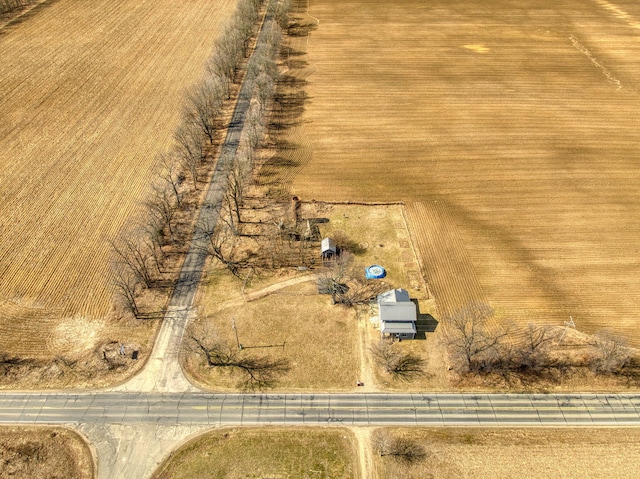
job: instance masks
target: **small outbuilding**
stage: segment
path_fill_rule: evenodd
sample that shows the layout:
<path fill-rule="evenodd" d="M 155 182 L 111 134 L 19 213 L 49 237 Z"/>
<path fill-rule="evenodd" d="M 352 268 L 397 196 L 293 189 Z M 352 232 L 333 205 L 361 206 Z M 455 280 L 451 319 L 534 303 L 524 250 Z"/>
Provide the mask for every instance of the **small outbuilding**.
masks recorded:
<path fill-rule="evenodd" d="M 417 311 L 416 304 L 410 299 L 408 291 L 401 289 L 394 289 L 378 295 L 377 300 L 379 312 L 380 330 L 382 336 L 393 337 L 400 339 L 414 339 L 417 331 L 415 324 L 417 317 Z"/>
<path fill-rule="evenodd" d="M 328 260 L 332 260 L 336 258 L 338 254 L 338 250 L 336 244 L 334 240 L 330 238 L 324 238 L 321 242 L 321 256 L 323 261 Z"/>

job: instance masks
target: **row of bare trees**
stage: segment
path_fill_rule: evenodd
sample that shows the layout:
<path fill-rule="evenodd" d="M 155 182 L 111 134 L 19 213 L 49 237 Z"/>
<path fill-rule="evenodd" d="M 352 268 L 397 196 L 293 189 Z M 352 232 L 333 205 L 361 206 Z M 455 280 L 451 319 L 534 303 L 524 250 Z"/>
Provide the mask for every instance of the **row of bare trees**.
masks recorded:
<path fill-rule="evenodd" d="M 202 217 L 196 231 L 206 240 L 206 253 L 212 256 L 222 264 L 235 276 L 240 277 L 242 269 L 246 266 L 251 258 L 251 254 L 239 247 L 240 238 L 248 236 L 243 229 L 244 220 L 242 212 L 245 202 L 245 195 L 254 173 L 256 151 L 263 136 L 267 118 L 267 104 L 274 94 L 275 84 L 279 74 L 275 59 L 279 51 L 282 38 L 282 31 L 279 20 L 286 17 L 287 11 L 282 9 L 283 3 L 272 2 L 264 23 L 262 39 L 255 48 L 252 61 L 247 71 L 248 79 L 253 84 L 253 95 L 246 114 L 243 132 L 235 160 L 225 171 L 224 195 L 222 205 L 209 205 L 219 209 L 220 213 L 217 220 L 212 224 L 211 218 Z M 243 46 L 238 42 L 234 48 L 228 47 L 230 51 L 241 51 Z M 216 70 L 210 66 L 210 71 Z"/>
<path fill-rule="evenodd" d="M 239 82 L 241 64 L 250 52 L 251 43 L 263 0 L 240 0 L 234 14 L 217 42 L 213 53 L 207 61 L 204 78 L 186 91 L 182 117 L 174 135 L 174 144 L 169 150 L 160 154 L 156 162 L 158 170 L 138 224 L 120 234 L 116 240 L 110 242 L 113 251 L 112 272 L 113 283 L 122 305 L 137 318 L 142 316 L 139 299 L 142 292 L 150 288 L 171 284 L 178 272 L 165 268 L 168 256 L 184 253 L 197 211 L 199 185 L 210 174 L 220 131 L 225 127 L 222 116 L 225 105 L 232 97 L 232 87 Z M 241 216 L 244 188 L 252 166 L 252 154 L 259 143 L 264 126 L 266 102 L 272 93 L 277 69 L 272 58 L 278 50 L 282 34 L 277 19 L 287 14 L 278 7 L 269 17 L 267 41 L 257 46 L 258 61 L 254 71 L 256 88 L 245 125 L 246 130 L 236 163 L 226 173 L 226 207 L 229 212 L 224 221 L 237 234 Z M 212 225 L 201 225 L 209 231 L 213 231 Z M 218 250 L 222 251 L 226 245 L 218 245 Z M 230 269 L 237 267 L 231 262 Z"/>
<path fill-rule="evenodd" d="M 448 351 L 451 368 L 461 375 L 473 373 L 501 379 L 508 385 L 526 386 L 540 380 L 558 381 L 568 372 L 581 368 L 589 369 L 598 374 L 608 374 L 637 376 L 638 366 L 633 349 L 627 347 L 624 340 L 608 333 L 600 333 L 586 338 L 580 348 L 565 348 L 562 342 L 563 332 L 561 328 L 545 325 L 527 325 L 523 327 L 504 327 L 493 320 L 493 310 L 485 304 L 473 303 L 446 318 L 442 322 L 441 338 Z"/>

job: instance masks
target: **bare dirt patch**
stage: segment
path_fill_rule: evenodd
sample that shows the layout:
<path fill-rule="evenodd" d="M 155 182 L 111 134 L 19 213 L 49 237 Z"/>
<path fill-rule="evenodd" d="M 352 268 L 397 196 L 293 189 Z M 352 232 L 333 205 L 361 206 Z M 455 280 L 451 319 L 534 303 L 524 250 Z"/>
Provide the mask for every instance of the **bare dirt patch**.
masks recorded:
<path fill-rule="evenodd" d="M 152 348 L 157 324 L 153 322 L 146 322 L 121 319 L 110 319 L 108 326 L 101 321 L 77 317 L 61 320 L 45 311 L 42 316 L 33 315 L 33 310 L 29 310 L 30 314 L 13 316 L 7 334 L 2 336 L 0 363 L 0 389 L 11 388 L 27 389 L 34 388 L 101 387 L 121 381 L 142 368 Z"/>
<path fill-rule="evenodd" d="M 92 479 L 94 475 L 94 469 L 93 458 L 86 442 L 77 434 L 67 429 L 55 427 L 24 427 L 0 426 L 0 479 L 25 479 L 37 477 L 55 479 Z"/>
<path fill-rule="evenodd" d="M 161 466 L 153 479 L 172 479 L 201 477 L 250 478 L 260 478 L 264 477 L 285 478 L 329 477 L 339 479 L 363 477 L 358 472 L 357 450 L 352 433 L 345 429 L 317 429 L 297 428 L 241 429 L 223 429 L 208 433 L 191 441 L 173 453 L 171 458 Z"/>

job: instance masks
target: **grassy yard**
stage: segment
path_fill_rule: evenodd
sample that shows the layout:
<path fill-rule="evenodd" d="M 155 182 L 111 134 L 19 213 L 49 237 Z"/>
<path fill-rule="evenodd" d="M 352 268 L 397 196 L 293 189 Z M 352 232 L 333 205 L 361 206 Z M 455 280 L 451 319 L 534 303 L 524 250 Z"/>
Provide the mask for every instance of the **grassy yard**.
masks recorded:
<path fill-rule="evenodd" d="M 301 208 L 302 218 L 328 218 L 328 222 L 319 224 L 321 236 L 340 236 L 353 246 L 349 267 L 354 275 L 364 277 L 365 266 L 379 264 L 385 267 L 387 274 L 383 281 L 390 288 L 405 288 L 418 301 L 421 315 L 418 326 L 421 330 L 417 341 L 407 341 L 395 346 L 422 357 L 427 365 L 426 372 L 408 383 L 380 373 L 372 375 L 368 349 L 379 340 L 379 332 L 369 321 L 369 317 L 376 314 L 376 308 L 355 310 L 332 304 L 330 296 L 318 294 L 314 275 L 324 269 L 318 266 L 307 272 L 294 272 L 289 270 L 269 271 L 250 276 L 243 289 L 243 282 L 212 263 L 209 268 L 197 301 L 198 312 L 197 325 L 237 349 L 238 342 L 242 345 L 241 356 L 265 356 L 271 359 L 288 361 L 290 368 L 273 386 L 275 390 L 314 390 L 325 391 L 353 389 L 357 380 L 365 380 L 368 387 L 375 383 L 383 389 L 423 388 L 442 389 L 447 385 L 441 373 L 442 365 L 433 331 L 437 324 L 437 306 L 420 275 L 418 261 L 411 244 L 401 205 L 341 205 L 321 203 L 304 203 Z M 237 371 L 208 367 L 203 357 L 190 352 L 186 357 L 186 368 L 193 379 L 203 387 L 218 390 L 234 390 L 244 377 Z M 296 275 L 308 278 L 306 282 L 297 282 Z M 429 361 L 429 355 L 434 355 L 435 360 Z"/>
<path fill-rule="evenodd" d="M 200 319 L 212 333 L 236 348 L 236 339 L 232 324 L 234 319 L 239 341 L 243 348 L 239 355 L 266 356 L 275 360 L 282 359 L 288 361 L 290 370 L 273 385 L 276 390 L 340 390 L 351 389 L 355 384 L 358 375 L 357 338 L 357 327 L 354 315 L 344 308 L 331 305 L 328 297 L 318 295 L 314 281 L 283 289 L 257 300 L 218 309 L 213 305 L 213 311 L 206 300 L 216 292 L 210 291 L 204 294 L 199 307 Z M 242 378 L 240 373 L 223 369 L 207 368 L 203 358 L 191 355 L 187 359 L 187 370 L 197 382 L 205 387 L 220 390 L 234 389 Z"/>
<path fill-rule="evenodd" d="M 223 478 L 227 479 L 274 478 L 302 479 L 308 478 L 354 479 L 359 477 L 355 441 L 352 433 L 344 429 L 275 428 L 263 429 L 247 429 L 235 428 L 218 430 L 206 434 L 188 443 L 174 453 L 170 459 L 161 467 L 152 479 L 178 479 Z"/>

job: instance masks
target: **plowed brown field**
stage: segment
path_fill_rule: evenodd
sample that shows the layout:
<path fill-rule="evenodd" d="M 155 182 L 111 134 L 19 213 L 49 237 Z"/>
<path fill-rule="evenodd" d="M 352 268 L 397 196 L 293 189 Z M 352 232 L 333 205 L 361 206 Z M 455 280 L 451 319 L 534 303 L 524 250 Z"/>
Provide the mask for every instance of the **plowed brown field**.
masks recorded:
<path fill-rule="evenodd" d="M 304 199 L 384 201 L 405 200 L 412 230 L 424 261 L 424 273 L 440 303 L 442 316 L 476 299 L 489 302 L 501 318 L 560 324 L 572 315 L 579 329 L 591 332 L 607 327 L 640 343 L 635 310 L 640 301 L 640 101 L 640 5 L 634 1 L 576 0 L 400 0 L 392 2 L 384 0 L 309 0 L 308 13 L 319 21 L 306 44 L 298 39 L 296 49 L 306 48 L 306 110 L 301 124 L 306 138 L 291 191 Z"/>
<path fill-rule="evenodd" d="M 36 322 L 43 317 L 49 325 L 51 317 L 102 317 L 109 311 L 112 293 L 107 276 L 109 242 L 136 213 L 148 190 L 156 154 L 170 144 L 180 113 L 184 89 L 198 80 L 221 25 L 235 8 L 235 0 L 191 0 L 183 3 L 170 0 L 98 0 L 86 2 L 62 0 L 47 2 L 18 22 L 0 30 L 0 254 L 0 347 L 11 354 L 16 332 L 5 333 L 5 329 L 17 321 L 34 322 L 33 336 L 46 336 L 48 327 Z"/>

